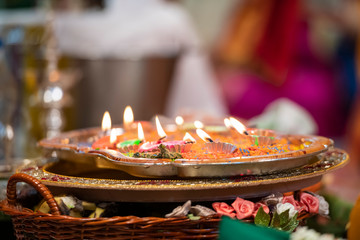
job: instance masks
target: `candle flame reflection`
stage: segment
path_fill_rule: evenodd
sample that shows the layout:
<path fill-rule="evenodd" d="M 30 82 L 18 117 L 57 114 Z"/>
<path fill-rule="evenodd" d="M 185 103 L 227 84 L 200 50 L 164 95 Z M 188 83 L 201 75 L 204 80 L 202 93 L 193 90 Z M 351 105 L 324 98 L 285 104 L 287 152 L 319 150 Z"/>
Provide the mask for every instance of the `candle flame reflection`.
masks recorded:
<path fill-rule="evenodd" d="M 194 121 L 195 128 L 200 129 L 204 127 L 204 125 L 201 121 L 195 120 L 197 121 Z"/>
<path fill-rule="evenodd" d="M 209 135 L 204 131 L 203 130 L 198 128 L 197 130 L 196 128 L 196 132 L 197 134 L 203 141 L 208 142 L 213 142 L 213 141 Z"/>
<path fill-rule="evenodd" d="M 156 122 L 156 126 L 158 134 L 160 138 L 161 139 L 165 138 L 167 136 L 160 123 L 158 116 L 157 115 L 155 120 Z"/>
<path fill-rule="evenodd" d="M 180 116 L 177 116 L 175 119 L 176 124 L 179 126 L 180 126 L 184 123 L 184 119 Z"/>
<path fill-rule="evenodd" d="M 102 123 L 102 131 L 106 131 L 111 129 L 112 123 L 111 124 L 111 119 L 110 115 L 108 111 L 106 111 L 103 116 Z"/>
<path fill-rule="evenodd" d="M 188 143 L 195 143 L 196 142 L 195 138 L 194 138 L 187 132 L 186 132 L 184 137 L 183 140 L 184 141 Z"/>
<path fill-rule="evenodd" d="M 145 139 L 143 129 L 141 123 L 138 123 L 138 139 L 142 141 L 146 140 Z"/>
<path fill-rule="evenodd" d="M 123 122 L 125 126 L 129 126 L 134 121 L 134 117 L 132 109 L 130 106 L 126 106 L 125 111 L 124 109 Z"/>
<path fill-rule="evenodd" d="M 246 128 L 241 122 L 236 119 L 232 117 L 230 117 L 230 122 L 233 127 L 240 133 L 242 134 L 246 134 Z"/>

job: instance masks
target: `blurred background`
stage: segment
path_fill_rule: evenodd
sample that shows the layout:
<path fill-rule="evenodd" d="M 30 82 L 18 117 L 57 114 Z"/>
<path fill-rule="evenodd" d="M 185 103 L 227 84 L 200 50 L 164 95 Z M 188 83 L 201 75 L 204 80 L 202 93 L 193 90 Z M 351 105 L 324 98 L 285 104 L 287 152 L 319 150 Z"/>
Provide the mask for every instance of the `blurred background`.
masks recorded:
<path fill-rule="evenodd" d="M 100 126 L 103 113 L 108 109 L 114 124 L 121 124 L 125 106 L 131 105 L 136 120 L 149 120 L 157 113 L 172 119 L 179 114 L 187 120 L 201 120 L 207 123 L 222 123 L 224 117 L 233 116 L 244 120 L 247 126 L 274 129 L 282 133 L 320 135 L 333 138 L 336 146 L 345 149 L 350 155 L 351 161 L 347 166 L 323 177 L 324 192 L 331 207 L 332 221 L 314 222 L 325 232 L 337 232 L 337 236 L 343 236 L 351 207 L 360 192 L 360 99 L 358 90 L 360 1 L 354 0 L 130 0 L 0 0 L 0 177 L 7 177 L 12 164 L 25 159 L 41 156 L 36 144 L 40 139 L 55 136 L 63 131 Z"/>
<path fill-rule="evenodd" d="M 40 139 L 57 135 L 61 132 L 75 129 L 100 126 L 103 112 L 109 110 L 114 124 L 121 124 L 124 107 L 131 104 L 136 120 L 150 120 L 156 113 L 171 118 L 180 115 L 193 119 L 217 122 L 230 115 L 243 119 L 249 126 L 274 129 L 284 133 L 313 134 L 334 138 L 336 146 L 344 148 L 350 153 L 352 161 L 347 167 L 326 178 L 329 188 L 353 203 L 359 193 L 360 119 L 357 67 L 360 6 L 355 0 L 167 0 L 0 0 L 0 160 L 6 168 L 6 159 L 36 158 L 39 154 L 36 144 Z"/>

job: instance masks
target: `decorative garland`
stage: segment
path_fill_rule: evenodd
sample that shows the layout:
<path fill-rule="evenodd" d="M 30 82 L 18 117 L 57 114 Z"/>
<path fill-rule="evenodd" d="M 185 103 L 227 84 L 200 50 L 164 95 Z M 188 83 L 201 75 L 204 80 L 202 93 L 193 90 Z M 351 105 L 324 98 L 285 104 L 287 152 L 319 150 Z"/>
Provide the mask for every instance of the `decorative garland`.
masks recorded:
<path fill-rule="evenodd" d="M 259 202 L 254 202 L 237 197 L 230 205 L 224 202 L 216 202 L 212 203 L 212 209 L 204 206 L 198 205 L 193 206 L 190 200 L 181 206 L 176 207 L 172 212 L 165 215 L 165 217 L 187 217 L 192 220 L 197 220 L 203 217 L 213 216 L 217 214 L 221 216 L 225 215 L 231 218 L 253 223 L 257 225 L 274 228 L 280 230 L 290 232 L 294 231 L 301 219 L 317 214 L 325 216 L 329 215 L 329 205 L 322 196 L 309 192 L 296 192 L 292 195 L 284 195 L 280 193 L 275 193 L 263 198 Z M 98 204 L 82 201 L 73 196 L 59 196 L 54 198 L 59 206 L 62 214 L 77 217 L 103 217 L 104 213 L 109 212 L 113 212 L 116 204 L 114 203 L 100 203 Z M 50 210 L 46 202 L 44 200 L 35 207 L 34 211 L 40 211 L 45 213 Z"/>
<path fill-rule="evenodd" d="M 318 214 L 325 216 L 329 215 L 329 205 L 323 197 L 311 192 L 295 192 L 295 195 L 284 195 L 280 193 L 272 194 L 255 203 L 254 202 L 237 197 L 235 201 L 230 205 L 224 202 L 215 202 L 211 204 L 216 213 L 220 215 L 224 215 L 241 220 L 253 221 L 257 225 L 275 228 L 276 229 L 291 232 L 298 226 L 300 220 L 306 216 Z M 182 206 L 179 206 L 173 210 L 173 212 L 166 215 L 166 217 L 187 216 L 195 220 L 194 217 L 207 216 L 214 214 L 214 211 L 208 208 L 201 206 L 202 212 L 196 212 L 195 209 L 199 209 L 199 205 L 192 207 L 190 200 Z"/>

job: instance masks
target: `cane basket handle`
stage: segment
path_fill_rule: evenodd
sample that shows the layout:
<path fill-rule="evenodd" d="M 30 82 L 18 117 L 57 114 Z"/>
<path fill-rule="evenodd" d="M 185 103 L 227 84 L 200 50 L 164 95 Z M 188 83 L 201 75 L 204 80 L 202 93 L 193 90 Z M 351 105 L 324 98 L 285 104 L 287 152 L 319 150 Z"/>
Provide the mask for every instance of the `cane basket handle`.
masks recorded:
<path fill-rule="evenodd" d="M 47 203 L 50 208 L 51 213 L 54 215 L 61 215 L 59 208 L 53 196 L 49 190 L 42 182 L 35 178 L 29 175 L 22 173 L 16 173 L 9 178 L 7 186 L 7 197 L 9 205 L 15 205 L 17 196 L 16 193 L 16 183 L 20 182 L 24 182 L 30 185 L 36 189 L 42 196 Z"/>

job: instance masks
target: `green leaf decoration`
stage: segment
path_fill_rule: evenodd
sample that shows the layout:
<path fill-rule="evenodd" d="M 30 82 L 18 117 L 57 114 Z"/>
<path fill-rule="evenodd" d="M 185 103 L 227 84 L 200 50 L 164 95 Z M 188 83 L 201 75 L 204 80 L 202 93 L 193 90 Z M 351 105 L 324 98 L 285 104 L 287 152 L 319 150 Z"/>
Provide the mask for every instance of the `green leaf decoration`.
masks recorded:
<path fill-rule="evenodd" d="M 265 212 L 262 207 L 263 206 L 261 206 L 258 211 L 255 217 L 254 222 L 256 225 L 268 227 L 270 222 L 270 215 Z"/>
<path fill-rule="evenodd" d="M 298 226 L 299 222 L 297 219 L 298 213 L 297 213 L 291 218 L 289 218 L 289 210 L 287 210 L 279 214 L 276 211 L 274 214 L 272 219 L 271 220 L 270 227 L 277 229 L 282 231 L 291 232 Z"/>
<path fill-rule="evenodd" d="M 282 228 L 283 231 L 292 232 L 294 231 L 297 226 L 298 226 L 299 222 L 297 219 L 298 215 L 298 213 L 297 213 L 290 219 L 289 219 L 288 223 L 284 226 Z"/>
<path fill-rule="evenodd" d="M 273 215 L 273 216 L 271 220 L 270 227 L 278 229 L 280 229 L 280 217 L 278 213 L 276 211 Z"/>
<path fill-rule="evenodd" d="M 284 226 L 285 225 L 289 222 L 289 209 L 287 209 L 287 210 L 283 212 L 279 215 L 280 221 L 280 227 Z"/>

